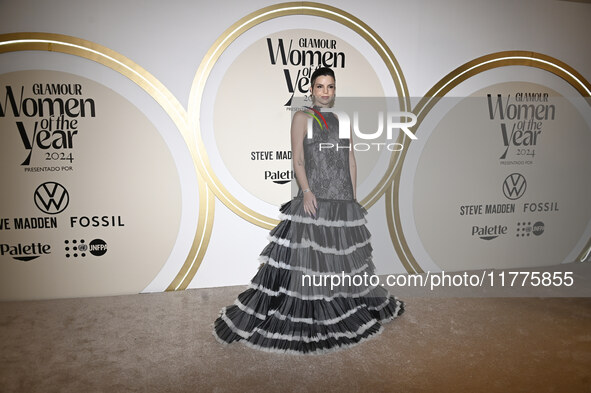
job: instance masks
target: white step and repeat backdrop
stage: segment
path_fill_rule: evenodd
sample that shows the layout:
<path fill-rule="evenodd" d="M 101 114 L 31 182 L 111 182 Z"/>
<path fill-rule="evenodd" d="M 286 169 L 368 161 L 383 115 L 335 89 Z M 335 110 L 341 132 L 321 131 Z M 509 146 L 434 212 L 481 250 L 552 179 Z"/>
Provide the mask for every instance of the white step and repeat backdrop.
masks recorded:
<path fill-rule="evenodd" d="M 258 255 L 266 244 L 268 231 L 277 223 L 279 205 L 289 200 L 293 192 L 289 131 L 292 105 L 307 104 L 310 74 L 320 65 L 332 67 L 337 75 L 337 103 L 383 99 L 391 112 L 412 112 L 418 121 L 410 129 L 418 138 L 412 141 L 398 129 L 367 139 L 378 123 L 366 127 L 352 142 L 358 161 L 358 199 L 367 209 L 377 274 L 548 266 L 588 259 L 591 245 L 591 160 L 587 159 L 591 146 L 591 59 L 586 42 L 591 5 L 564 1 L 473 2 L 469 1 L 344 1 L 275 3 L 264 1 L 244 2 L 46 1 L 0 1 L 0 300 L 100 296 L 247 284 L 259 265 Z"/>

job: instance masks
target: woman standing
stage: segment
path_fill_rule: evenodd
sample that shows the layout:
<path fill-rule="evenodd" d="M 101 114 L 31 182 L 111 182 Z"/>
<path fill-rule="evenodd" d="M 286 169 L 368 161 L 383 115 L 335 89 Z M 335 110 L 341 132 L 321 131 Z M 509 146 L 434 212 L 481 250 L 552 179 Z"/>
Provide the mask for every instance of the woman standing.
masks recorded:
<path fill-rule="evenodd" d="M 214 336 L 223 343 L 239 341 L 251 347 L 265 351 L 301 354 L 324 353 L 354 345 L 382 330 L 382 323 L 401 315 L 404 310 L 404 303 L 392 296 L 382 287 L 369 285 L 366 280 L 353 280 L 357 276 L 372 276 L 375 268 L 371 259 L 370 234 L 365 225 L 365 210 L 356 200 L 356 163 L 353 149 L 348 147 L 352 139 L 339 139 L 338 120 L 333 113 L 322 112 L 322 108 L 330 108 L 334 104 L 336 85 L 334 72 L 328 68 L 319 68 L 312 74 L 310 90 L 314 106 L 307 111 L 298 111 L 292 119 L 291 134 L 292 155 L 294 170 L 299 187 L 297 196 L 281 206 L 281 221 L 270 233 L 270 242 L 260 255 L 262 264 L 247 290 L 240 294 L 233 305 L 223 308 L 214 324 Z M 307 138 L 307 124 L 312 115 L 318 119 L 313 121 L 312 138 Z"/>

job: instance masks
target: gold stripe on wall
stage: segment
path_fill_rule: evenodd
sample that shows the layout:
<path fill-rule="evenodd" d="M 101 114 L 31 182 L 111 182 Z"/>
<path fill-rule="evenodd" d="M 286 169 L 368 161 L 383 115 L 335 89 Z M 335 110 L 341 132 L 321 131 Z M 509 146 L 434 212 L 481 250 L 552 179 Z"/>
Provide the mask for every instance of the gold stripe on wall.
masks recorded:
<path fill-rule="evenodd" d="M 590 255 L 591 257 L 591 237 L 587 242 L 580 254 L 578 255 L 577 260 L 578 261 L 582 262 L 589 261 L 591 260 Z"/>
<path fill-rule="evenodd" d="M 215 203 L 215 197 L 198 173 L 199 181 L 199 192 L 200 200 L 199 219 L 196 234 L 203 234 L 198 243 L 194 241 L 189 254 L 184 264 L 169 286 L 166 291 L 182 290 L 186 289 L 195 276 L 198 269 L 204 257 L 212 232 Z"/>

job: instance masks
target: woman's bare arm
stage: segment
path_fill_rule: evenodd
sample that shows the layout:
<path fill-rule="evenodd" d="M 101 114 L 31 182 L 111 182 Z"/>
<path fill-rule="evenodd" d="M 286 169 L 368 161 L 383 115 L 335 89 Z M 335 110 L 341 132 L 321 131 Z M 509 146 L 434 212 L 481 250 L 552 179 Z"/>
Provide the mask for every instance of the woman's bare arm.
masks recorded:
<path fill-rule="evenodd" d="M 291 131 L 291 142 L 293 166 L 297 182 L 303 190 L 308 190 L 303 193 L 304 197 L 304 211 L 309 214 L 315 216 L 317 205 L 316 199 L 309 185 L 305 170 L 305 165 L 303 144 L 307 131 L 307 126 L 308 118 L 305 113 L 300 111 L 295 114 L 292 120 Z"/>
<path fill-rule="evenodd" d="M 292 158 L 295 175 L 298 183 L 302 189 L 307 189 L 309 186 L 305 170 L 303 143 L 306 134 L 307 116 L 302 112 L 298 112 L 294 114 L 291 126 L 291 142 Z"/>

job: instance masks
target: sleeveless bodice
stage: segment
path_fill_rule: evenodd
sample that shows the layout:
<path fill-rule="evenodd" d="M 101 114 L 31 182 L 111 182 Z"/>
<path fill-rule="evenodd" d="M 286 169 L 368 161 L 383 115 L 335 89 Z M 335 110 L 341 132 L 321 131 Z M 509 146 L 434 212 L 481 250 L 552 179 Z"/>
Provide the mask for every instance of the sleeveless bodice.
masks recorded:
<path fill-rule="evenodd" d="M 349 153 L 350 139 L 339 139 L 339 126 L 337 117 L 331 112 L 321 112 L 328 126 L 328 130 L 320 117 L 322 128 L 315 119 L 312 119 L 313 129 L 313 134 L 312 138 L 305 137 L 303 144 L 306 176 L 310 187 L 316 198 L 322 199 L 353 200 L 353 190 L 350 173 L 349 162 Z M 301 187 L 297 195 L 302 196 Z"/>

